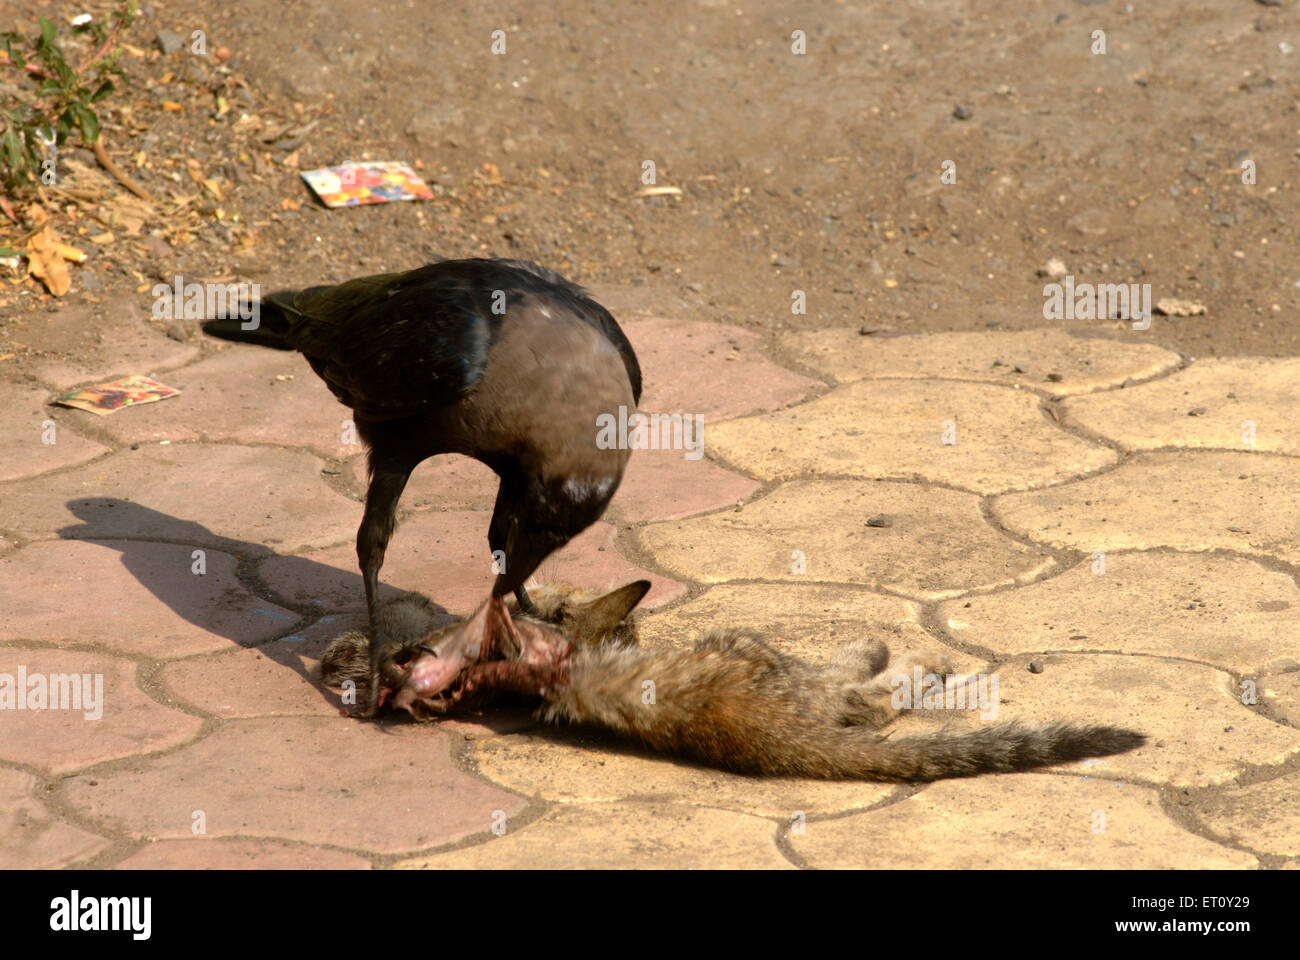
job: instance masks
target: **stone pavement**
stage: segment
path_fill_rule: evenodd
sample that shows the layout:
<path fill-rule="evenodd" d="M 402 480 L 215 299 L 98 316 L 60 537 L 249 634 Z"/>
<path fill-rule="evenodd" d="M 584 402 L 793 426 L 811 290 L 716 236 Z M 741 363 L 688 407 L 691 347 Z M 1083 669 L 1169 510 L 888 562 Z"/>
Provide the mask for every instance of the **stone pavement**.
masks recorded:
<path fill-rule="evenodd" d="M 762 337 L 745 329 L 616 309 L 646 369 L 642 410 L 703 415 L 707 458 L 690 460 L 680 451 L 638 451 L 607 518 L 545 564 L 538 577 L 604 587 L 646 574 L 654 580 L 642 629 L 645 644 L 683 644 L 716 625 L 770 627 L 782 648 L 817 661 L 851 636 L 879 634 L 897 653 L 944 647 L 961 672 L 997 672 L 999 719 L 1092 721 L 1130 726 L 1150 735 L 1145 749 L 1033 773 L 907 786 L 750 779 L 642 753 L 596 735 L 538 727 L 525 712 L 505 711 L 434 725 L 360 723 L 339 715 L 338 696 L 312 682 L 324 643 L 363 619 L 353 543 L 363 485 L 360 449 L 342 432 L 346 413 L 296 354 L 164 338 L 133 317 L 89 361 L 35 360 L 26 382 L 0 384 L 0 675 L 101 674 L 102 717 L 87 719 L 84 710 L 0 710 L 0 866 L 241 867 L 1283 867 L 1300 865 L 1300 390 L 1300 359 L 1187 360 L 1156 345 L 1074 335 L 1064 330 L 866 337 L 849 328 Z M 485 594 L 491 579 L 485 539 L 495 480 L 480 464 L 446 457 L 417 469 L 382 577 L 462 614 Z M 150 373 L 185 392 L 178 398 L 101 417 L 45 405 L 57 391 L 130 373 Z M 980 723 L 970 712 L 911 711 L 896 732 Z M 77 324 L 74 307 L 51 324 Z"/>

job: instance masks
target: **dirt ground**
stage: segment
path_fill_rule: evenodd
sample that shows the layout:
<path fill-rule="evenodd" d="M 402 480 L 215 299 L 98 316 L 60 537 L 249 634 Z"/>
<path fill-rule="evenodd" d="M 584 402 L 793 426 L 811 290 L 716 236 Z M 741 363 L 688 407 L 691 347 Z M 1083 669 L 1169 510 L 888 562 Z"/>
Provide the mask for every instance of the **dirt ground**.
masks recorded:
<path fill-rule="evenodd" d="M 1295 354 L 1299 348 L 1300 3 L 1067 0 L 791 5 L 762 0 L 455 5 L 369 0 L 355 3 L 151 1 L 126 38 L 131 85 L 105 103 L 106 148 L 159 202 L 121 229 L 121 187 L 97 177 L 90 152 L 68 148 L 65 185 L 91 187 L 80 199 L 52 190 L 44 198 L 62 234 L 90 254 L 58 304 L 33 282 L 3 285 L 0 313 L 0 378 L 21 379 L 26 356 L 94 349 L 96 326 L 111 325 L 126 301 L 147 308 L 157 280 L 234 278 L 282 288 L 416 266 L 435 256 L 508 256 L 534 259 L 600 291 L 640 284 L 655 302 L 757 328 L 846 325 L 913 330 L 1068 326 L 1159 342 L 1195 356 Z M 1156 319 L 1145 334 L 1117 321 L 1044 321 L 1041 268 L 1056 257 L 1079 282 L 1151 283 L 1153 295 L 1202 302 L 1204 316 Z M 300 170 L 364 158 L 418 161 L 437 195 L 434 201 L 326 211 L 298 178 Z M 109 5 L 92 3 L 0 3 L 0 25 L 33 33 L 38 15 L 60 20 Z M 92 305 L 85 338 L 43 339 L 48 312 L 80 302 Z M 680 187 L 681 196 L 637 197 L 645 162 L 656 164 L 656 185 Z M 185 38 L 183 51 L 164 57 L 154 36 L 161 29 Z M 791 315 L 793 290 L 807 292 L 807 315 Z M 207 55 L 188 52 L 193 30 L 204 30 Z M 192 328 L 158 321 L 179 340 L 196 336 Z M 1255 161 L 1257 184 L 1241 183 L 1244 159 Z M 1106 54 L 1093 54 L 1094 30 L 1105 30 Z M 806 34 L 806 54 L 792 52 L 794 31 Z M 955 163 L 956 183 L 939 180 L 947 160 Z M 504 31 L 505 53 L 493 53 L 494 30 Z"/>

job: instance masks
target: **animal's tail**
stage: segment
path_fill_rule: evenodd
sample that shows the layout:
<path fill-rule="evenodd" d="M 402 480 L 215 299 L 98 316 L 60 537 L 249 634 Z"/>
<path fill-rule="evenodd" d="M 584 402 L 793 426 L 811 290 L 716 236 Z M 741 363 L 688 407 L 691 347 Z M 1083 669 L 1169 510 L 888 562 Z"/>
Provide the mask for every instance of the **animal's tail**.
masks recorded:
<path fill-rule="evenodd" d="M 763 664 L 710 651 L 653 653 L 626 647 L 580 653 L 569 663 L 569 683 L 545 690 L 541 718 L 606 728 L 640 741 L 653 750 L 675 753 L 714 766 L 748 774 L 889 781 L 924 781 L 994 772 L 1009 772 L 1128 751 L 1146 742 L 1142 734 L 1114 727 L 1059 724 L 1037 727 L 1008 722 L 961 734 L 936 733 L 891 739 L 865 727 L 838 725 L 801 700 L 800 685 L 769 673 Z"/>
<path fill-rule="evenodd" d="M 251 343 L 276 349 L 288 350 L 295 349 L 287 340 L 294 318 L 300 315 L 293 304 L 300 291 L 288 290 L 269 293 L 252 306 L 252 319 L 235 316 L 207 320 L 202 325 L 203 330 L 210 335 L 227 340 Z"/>

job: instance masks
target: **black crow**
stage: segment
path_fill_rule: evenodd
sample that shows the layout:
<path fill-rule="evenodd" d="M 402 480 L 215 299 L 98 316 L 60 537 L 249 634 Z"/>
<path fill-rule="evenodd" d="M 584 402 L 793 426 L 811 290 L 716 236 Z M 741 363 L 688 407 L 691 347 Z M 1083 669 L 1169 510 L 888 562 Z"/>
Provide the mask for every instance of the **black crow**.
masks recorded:
<path fill-rule="evenodd" d="M 533 611 L 523 583 L 547 556 L 601 517 L 621 480 L 630 451 L 597 443 L 598 417 L 631 415 L 641 395 L 641 372 L 632 347 L 613 317 L 582 289 L 542 266 L 518 260 L 465 259 L 436 262 L 411 271 L 358 278 L 337 285 L 271 293 L 261 300 L 257 327 L 245 331 L 239 317 L 206 321 L 204 330 L 217 337 L 300 351 L 338 399 L 352 409 L 357 431 L 369 450 L 369 489 L 356 543 L 373 637 L 379 637 L 378 576 L 394 526 L 396 505 L 413 469 L 423 460 L 442 453 L 461 453 L 485 463 L 501 478 L 488 533 L 489 549 L 505 562 L 494 583 L 493 596 L 515 593 L 523 610 Z M 380 641 L 371 645 L 371 716 L 390 649 Z"/>

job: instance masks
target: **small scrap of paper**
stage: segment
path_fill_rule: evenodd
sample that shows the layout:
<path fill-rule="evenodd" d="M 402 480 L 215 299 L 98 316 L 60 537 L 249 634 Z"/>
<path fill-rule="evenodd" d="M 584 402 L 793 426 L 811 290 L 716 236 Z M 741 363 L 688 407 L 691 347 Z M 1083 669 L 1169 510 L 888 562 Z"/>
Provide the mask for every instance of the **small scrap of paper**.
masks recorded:
<path fill-rule="evenodd" d="M 406 200 L 433 199 L 433 192 L 408 164 L 397 162 L 376 162 L 374 163 L 350 164 L 301 172 L 302 177 L 328 208 Z"/>
<path fill-rule="evenodd" d="M 102 416 L 110 414 L 127 406 L 154 402 L 179 395 L 180 391 L 143 376 L 133 376 L 58 397 L 54 402 L 60 405 L 83 410 Z"/>

